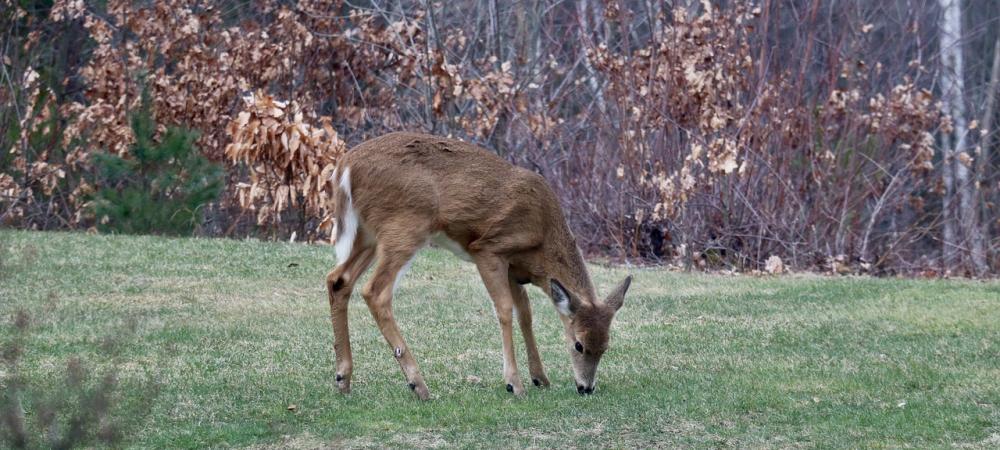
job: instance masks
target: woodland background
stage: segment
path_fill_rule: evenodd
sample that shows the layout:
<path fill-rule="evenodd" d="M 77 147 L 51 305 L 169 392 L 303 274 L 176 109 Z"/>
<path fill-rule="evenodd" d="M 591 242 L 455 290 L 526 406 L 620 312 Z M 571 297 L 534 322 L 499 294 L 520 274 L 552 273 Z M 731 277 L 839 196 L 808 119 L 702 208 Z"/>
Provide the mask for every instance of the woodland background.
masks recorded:
<path fill-rule="evenodd" d="M 997 92 L 1000 81 L 1000 3 L 993 0 L 855 0 L 663 1 L 535 0 L 222 2 L 216 1 L 107 2 L 0 0 L 0 225 L 37 229 L 93 229 L 112 232 L 253 236 L 300 240 L 327 240 L 328 176 L 347 147 L 394 129 L 454 136 L 486 146 L 511 162 L 543 174 L 557 191 L 579 243 L 587 253 L 622 260 L 677 264 L 691 268 L 777 272 L 785 269 L 927 276 L 995 276 L 1000 268 Z"/>

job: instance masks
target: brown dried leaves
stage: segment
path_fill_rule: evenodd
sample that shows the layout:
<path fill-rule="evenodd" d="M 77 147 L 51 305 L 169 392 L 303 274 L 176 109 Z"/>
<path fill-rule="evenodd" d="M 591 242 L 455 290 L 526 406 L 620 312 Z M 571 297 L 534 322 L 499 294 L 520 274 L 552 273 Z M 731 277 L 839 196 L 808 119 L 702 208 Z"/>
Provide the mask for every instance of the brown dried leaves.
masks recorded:
<path fill-rule="evenodd" d="M 320 126 L 311 125 L 305 118 L 315 119 L 313 115 L 305 112 L 296 101 L 283 102 L 266 95 L 259 94 L 243 97 L 244 109 L 226 126 L 226 132 L 232 142 L 226 146 L 225 155 L 234 163 L 243 163 L 250 168 L 249 183 L 238 183 L 236 187 L 239 205 L 243 208 L 257 211 L 258 225 L 280 223 L 282 213 L 291 207 L 300 206 L 312 217 L 324 217 L 328 215 L 327 203 L 330 197 L 329 180 L 335 170 L 337 160 L 346 150 L 346 146 L 333 128 L 329 117 L 319 117 Z"/>

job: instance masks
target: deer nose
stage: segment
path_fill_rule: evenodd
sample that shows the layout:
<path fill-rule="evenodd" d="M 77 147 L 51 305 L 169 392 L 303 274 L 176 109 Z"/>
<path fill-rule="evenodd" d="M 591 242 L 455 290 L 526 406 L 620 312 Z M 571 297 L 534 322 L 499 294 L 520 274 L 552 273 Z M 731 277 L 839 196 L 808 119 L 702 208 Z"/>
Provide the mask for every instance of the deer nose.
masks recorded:
<path fill-rule="evenodd" d="M 589 387 L 585 387 L 582 385 L 577 385 L 577 390 L 578 394 L 583 395 L 589 395 L 593 393 L 594 392 L 594 388 L 593 386 Z"/>

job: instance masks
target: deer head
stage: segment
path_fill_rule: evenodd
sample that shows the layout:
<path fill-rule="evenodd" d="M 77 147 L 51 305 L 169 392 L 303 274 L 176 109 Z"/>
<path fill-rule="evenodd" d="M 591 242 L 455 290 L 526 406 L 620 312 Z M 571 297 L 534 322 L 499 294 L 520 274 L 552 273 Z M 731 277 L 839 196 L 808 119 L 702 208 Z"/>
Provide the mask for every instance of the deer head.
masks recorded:
<path fill-rule="evenodd" d="M 631 283 L 631 276 L 627 276 L 603 302 L 585 299 L 576 293 L 568 291 L 558 280 L 550 279 L 550 295 L 559 313 L 564 316 L 565 332 L 570 354 L 578 393 L 583 394 L 591 394 L 596 386 L 596 373 L 598 365 L 603 355 L 608 349 L 610 325 L 616 313 L 623 306 L 624 297 Z"/>

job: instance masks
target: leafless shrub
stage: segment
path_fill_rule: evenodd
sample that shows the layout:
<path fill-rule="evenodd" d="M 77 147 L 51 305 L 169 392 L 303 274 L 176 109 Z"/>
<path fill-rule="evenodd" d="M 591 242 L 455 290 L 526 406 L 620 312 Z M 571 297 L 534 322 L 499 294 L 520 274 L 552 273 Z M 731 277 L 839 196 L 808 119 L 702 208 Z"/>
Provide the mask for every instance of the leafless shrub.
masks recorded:
<path fill-rule="evenodd" d="M 14 448 L 33 448 L 40 447 L 61 449 L 97 445 L 118 446 L 126 439 L 129 424 L 140 423 L 149 410 L 148 403 L 158 394 L 155 383 L 139 394 L 145 402 L 143 411 L 123 411 L 120 406 L 120 396 L 115 364 L 99 375 L 77 356 L 67 359 L 65 380 L 61 385 L 45 389 L 26 376 L 21 369 L 21 362 L 28 344 L 32 318 L 24 309 L 15 311 L 9 337 L 3 344 L 2 360 L 6 375 L 0 382 L 3 392 L 0 400 L 0 442 Z M 112 350 L 119 338 L 105 338 L 105 350 Z M 31 414 L 26 414 L 25 398 L 35 407 Z"/>
<path fill-rule="evenodd" d="M 929 91 L 917 87 L 908 77 L 885 93 L 869 82 L 869 68 L 853 62 L 841 68 L 839 85 L 797 99 L 793 72 L 761 73 L 772 69 L 754 62 L 752 51 L 761 9 L 739 4 L 723 11 L 706 4 L 697 17 L 675 8 L 672 22 L 663 27 L 662 38 L 633 49 L 612 50 L 603 46 L 593 50 L 595 67 L 606 75 L 608 98 L 617 99 L 607 114 L 623 129 L 616 142 L 619 184 L 636 188 L 629 210 L 611 202 L 607 217 L 624 217 L 624 242 L 639 240 L 626 233 L 651 227 L 672 231 L 664 243 L 675 254 L 682 245 L 698 263 L 761 269 L 768 255 L 781 255 L 794 266 L 809 267 L 830 256 L 849 255 L 882 268 L 894 245 L 870 232 L 880 212 L 908 207 L 916 199 L 922 198 L 934 153 L 933 133 L 940 118 Z M 888 232 L 896 239 L 910 239 L 911 223 Z M 831 186 L 851 186 L 845 191 Z M 644 224 L 637 229 L 627 223 Z"/>

